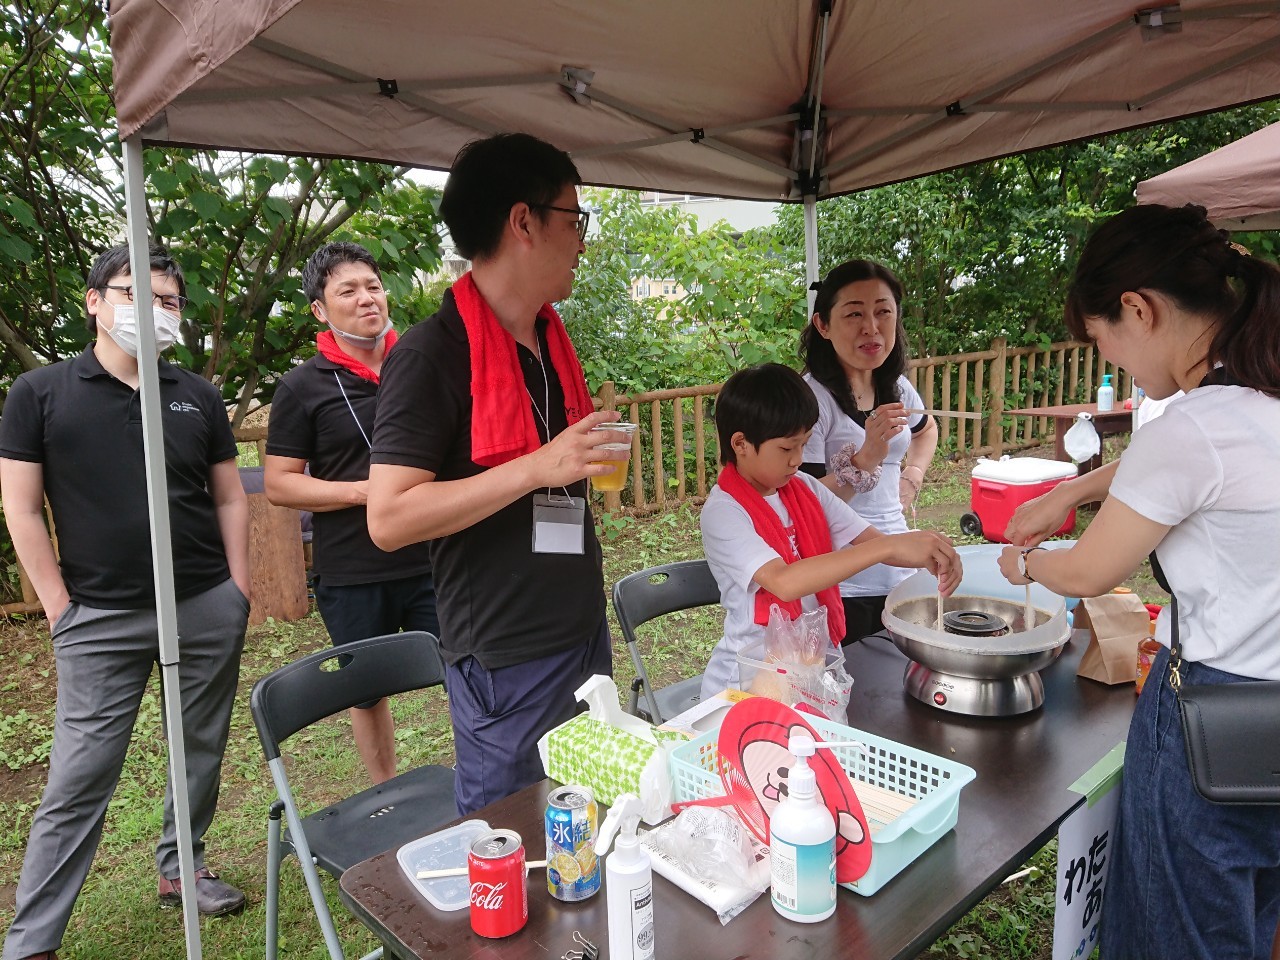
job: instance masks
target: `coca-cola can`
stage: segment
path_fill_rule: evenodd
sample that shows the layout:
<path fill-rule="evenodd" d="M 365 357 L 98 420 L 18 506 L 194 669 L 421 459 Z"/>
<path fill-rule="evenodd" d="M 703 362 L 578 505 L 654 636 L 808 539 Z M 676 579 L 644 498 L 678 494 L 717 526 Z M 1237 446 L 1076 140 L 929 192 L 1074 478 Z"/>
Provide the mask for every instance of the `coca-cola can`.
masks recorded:
<path fill-rule="evenodd" d="M 478 935 L 489 938 L 502 938 L 516 933 L 526 925 L 528 917 L 526 874 L 526 856 L 521 837 L 513 830 L 495 830 L 479 836 L 472 844 L 468 853 L 468 869 L 470 884 L 470 916 L 472 929 Z"/>

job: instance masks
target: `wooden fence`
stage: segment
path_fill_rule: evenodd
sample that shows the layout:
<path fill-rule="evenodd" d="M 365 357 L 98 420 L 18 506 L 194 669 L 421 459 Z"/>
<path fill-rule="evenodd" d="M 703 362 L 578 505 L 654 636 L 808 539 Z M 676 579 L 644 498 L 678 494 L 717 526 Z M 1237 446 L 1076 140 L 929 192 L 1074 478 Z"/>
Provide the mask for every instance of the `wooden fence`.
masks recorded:
<path fill-rule="evenodd" d="M 1010 417 L 1005 410 L 1091 401 L 1104 374 L 1112 373 L 1118 404 L 1130 394 L 1130 380 L 1100 358 L 1093 345 L 1076 342 L 1053 343 L 1047 347 L 1010 347 L 1000 338 L 988 350 L 950 356 L 920 358 L 909 361 L 907 375 L 930 409 L 981 414 L 980 420 L 939 417 L 940 450 L 966 457 L 999 455 L 1045 442 L 1052 433 L 1049 417 Z M 612 382 L 605 382 L 596 396 L 596 409 L 615 409 L 640 427 L 633 436 L 628 488 L 622 493 L 597 494 L 606 510 L 646 513 L 705 498 L 718 470 L 719 451 L 714 422 L 714 401 L 721 384 L 654 390 L 629 395 L 617 392 Z M 235 430 L 237 442 L 256 445 L 261 463 L 267 429 L 261 426 Z"/>
<path fill-rule="evenodd" d="M 1091 402 L 1104 374 L 1112 374 L 1118 404 L 1131 392 L 1132 383 L 1098 355 L 1093 345 L 1076 342 L 1053 343 L 1046 347 L 1010 347 L 1000 338 L 988 350 L 949 356 L 920 358 L 909 361 L 907 375 L 930 409 L 982 415 L 977 419 L 939 417 L 939 450 L 967 457 L 1000 455 L 1046 442 L 1053 431 L 1048 417 L 1010 416 L 1005 411 L 1029 407 Z M 714 481 L 719 455 L 712 403 L 706 402 L 719 392 L 720 384 L 658 390 L 628 395 L 616 393 L 613 383 L 605 382 L 597 396 L 597 409 L 616 409 L 640 426 L 633 438 L 629 496 L 625 502 L 619 493 L 602 496 L 606 511 L 657 512 L 689 500 L 701 501 Z"/>

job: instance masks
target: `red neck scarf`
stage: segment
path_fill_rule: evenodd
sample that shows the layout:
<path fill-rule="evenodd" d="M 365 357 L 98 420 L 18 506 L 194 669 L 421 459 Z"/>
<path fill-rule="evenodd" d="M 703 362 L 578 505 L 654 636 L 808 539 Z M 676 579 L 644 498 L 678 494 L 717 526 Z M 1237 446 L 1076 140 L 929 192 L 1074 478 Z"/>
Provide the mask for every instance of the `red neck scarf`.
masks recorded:
<path fill-rule="evenodd" d="M 471 434 L 472 460 L 481 466 L 493 467 L 537 450 L 541 444 L 513 335 L 503 328 L 476 286 L 470 272 L 465 273 L 451 288 L 468 337 L 471 362 L 471 395 L 473 403 Z M 571 425 L 594 411 L 594 401 L 588 389 L 583 371 L 563 324 L 550 304 L 543 304 L 537 318 L 547 320 L 545 333 L 550 363 L 563 389 L 567 424 Z"/>
<path fill-rule="evenodd" d="M 830 528 L 818 497 L 803 481 L 793 477 L 777 491 L 794 527 L 796 547 L 802 559 L 832 552 Z M 796 560 L 790 540 L 778 514 L 752 485 L 742 477 L 732 463 L 722 468 L 717 481 L 720 488 L 746 510 L 757 534 L 789 564 Z M 846 629 L 845 615 L 838 583 L 816 593 L 819 603 L 826 609 L 830 638 L 837 647 L 842 640 Z M 801 600 L 783 601 L 761 587 L 756 592 L 754 622 L 761 625 L 768 624 L 771 605 L 777 604 L 793 620 L 802 614 Z"/>
<path fill-rule="evenodd" d="M 341 349 L 332 330 L 324 330 L 317 335 L 317 349 L 322 356 L 356 375 L 376 385 L 380 383 L 380 374 Z M 395 329 L 389 329 L 385 338 L 384 360 L 398 339 Z"/>

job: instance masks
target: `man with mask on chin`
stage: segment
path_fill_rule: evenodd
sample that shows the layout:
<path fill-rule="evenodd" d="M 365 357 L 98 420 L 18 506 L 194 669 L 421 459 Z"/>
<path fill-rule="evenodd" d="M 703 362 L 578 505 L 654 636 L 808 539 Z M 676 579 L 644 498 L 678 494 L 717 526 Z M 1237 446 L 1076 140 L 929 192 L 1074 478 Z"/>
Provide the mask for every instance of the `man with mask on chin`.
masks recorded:
<path fill-rule="evenodd" d="M 143 694 L 159 654 L 140 404 L 136 305 L 126 245 L 102 253 L 87 277 L 86 310 L 95 341 L 79 356 L 27 372 L 12 383 L 0 423 L 0 492 L 12 541 L 48 616 L 57 666 L 57 706 L 47 786 L 34 817 L 16 895 L 16 911 L 4 943 L 3 959 L 53 958 L 94 857 Z M 236 448 L 219 391 L 202 377 L 155 358 L 143 359 L 158 364 L 173 551 L 184 731 L 199 910 L 212 916 L 242 909 L 246 897 L 205 867 L 203 837 L 214 816 L 249 607 L 248 508 L 236 466 Z M 161 246 L 150 250 L 157 348 L 162 351 L 175 342 L 186 301 L 182 270 Z M 155 855 L 161 904 L 180 904 L 178 850 L 170 784 L 165 797 L 163 830 Z M 58 536 L 57 557 L 43 519 L 46 496 Z"/>
<path fill-rule="evenodd" d="M 265 490 L 271 502 L 313 512 L 314 598 L 335 646 L 408 629 L 439 633 L 430 555 L 425 541 L 386 553 L 374 545 L 367 530 L 366 507 L 370 458 L 382 363 L 398 339 L 389 319 L 388 301 L 377 263 L 367 249 L 349 241 L 325 244 L 310 257 L 302 272 L 303 289 L 321 329 L 317 337 L 317 355 L 291 370 L 280 382 L 272 400 L 265 464 Z M 362 704 L 350 711 L 354 739 L 370 777 L 377 784 L 396 775 L 395 729 L 387 700 Z"/>

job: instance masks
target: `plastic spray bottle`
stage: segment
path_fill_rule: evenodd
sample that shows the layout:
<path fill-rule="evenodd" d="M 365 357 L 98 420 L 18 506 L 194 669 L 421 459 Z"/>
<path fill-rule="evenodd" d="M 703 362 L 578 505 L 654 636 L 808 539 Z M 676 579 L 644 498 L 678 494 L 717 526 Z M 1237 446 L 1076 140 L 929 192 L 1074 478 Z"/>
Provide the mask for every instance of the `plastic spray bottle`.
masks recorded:
<path fill-rule="evenodd" d="M 1097 408 L 1099 412 L 1104 412 L 1113 410 L 1114 406 L 1114 389 L 1112 385 L 1112 374 L 1104 374 L 1102 384 L 1099 388 L 1097 394 Z"/>
<path fill-rule="evenodd" d="M 817 922 L 831 916 L 836 906 L 836 888 L 835 823 L 829 811 L 817 798 L 814 773 L 808 762 L 816 748 L 814 740 L 806 734 L 793 734 L 789 741 L 789 750 L 796 759 L 788 774 L 787 793 L 770 816 L 771 899 L 775 910 L 784 917 L 801 922 Z"/>
<path fill-rule="evenodd" d="M 605 859 L 605 889 L 607 901 L 609 940 L 609 955 L 612 960 L 653 960 L 655 953 L 655 931 L 653 913 L 652 871 L 650 855 L 640 845 L 637 830 L 643 808 L 639 796 L 627 793 L 618 796 L 601 827 L 595 846 L 595 854 L 604 856 L 617 835 L 613 853 Z"/>

